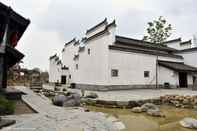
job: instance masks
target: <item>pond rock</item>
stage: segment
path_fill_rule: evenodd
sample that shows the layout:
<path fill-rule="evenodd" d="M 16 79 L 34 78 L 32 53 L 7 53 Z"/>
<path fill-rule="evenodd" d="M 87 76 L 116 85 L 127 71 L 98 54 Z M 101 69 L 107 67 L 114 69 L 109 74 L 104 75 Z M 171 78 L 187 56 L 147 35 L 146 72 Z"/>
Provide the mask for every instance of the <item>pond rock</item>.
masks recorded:
<path fill-rule="evenodd" d="M 53 99 L 52 101 L 54 105 L 61 106 L 63 106 L 64 101 L 66 100 L 66 96 L 62 95 L 56 95 Z"/>
<path fill-rule="evenodd" d="M 159 109 L 157 105 L 150 103 L 146 103 L 141 106 L 142 111 L 147 112 L 145 111 L 152 110 L 158 110 L 159 112 Z"/>
<path fill-rule="evenodd" d="M 147 114 L 155 117 L 165 117 L 165 115 L 158 110 L 149 109 L 147 112 Z"/>
<path fill-rule="evenodd" d="M 96 93 L 92 92 L 90 92 L 87 96 L 86 94 L 86 98 L 92 98 L 93 99 L 98 98 L 98 95 Z"/>
<path fill-rule="evenodd" d="M 193 118 L 185 118 L 179 122 L 181 126 L 185 127 L 186 128 L 197 129 L 197 120 Z"/>
<path fill-rule="evenodd" d="M 70 94 L 68 97 L 67 95 L 67 99 L 64 101 L 63 106 L 66 107 L 79 106 L 80 106 L 80 101 L 81 97 L 80 99 L 80 94 L 76 93 L 74 93 Z"/>
<path fill-rule="evenodd" d="M 135 113 L 140 113 L 144 112 L 141 107 L 134 107 L 134 109 L 133 107 L 131 111 Z"/>

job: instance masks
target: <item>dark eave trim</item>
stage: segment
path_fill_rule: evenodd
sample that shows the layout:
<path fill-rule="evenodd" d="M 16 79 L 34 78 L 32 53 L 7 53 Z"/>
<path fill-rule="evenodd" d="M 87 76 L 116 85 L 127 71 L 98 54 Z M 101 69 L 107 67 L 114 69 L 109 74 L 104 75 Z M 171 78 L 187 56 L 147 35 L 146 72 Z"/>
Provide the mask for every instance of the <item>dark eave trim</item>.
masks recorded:
<path fill-rule="evenodd" d="M 107 24 L 107 18 L 104 19 L 104 20 L 91 28 L 86 31 L 86 35 L 87 34 L 91 32 L 96 28 L 104 24 Z"/>
<path fill-rule="evenodd" d="M 176 49 L 165 46 L 158 46 L 158 48 L 155 44 L 154 46 L 154 43 L 148 42 L 141 40 L 134 39 L 126 37 L 120 36 L 116 36 L 116 40 L 115 44 L 119 44 L 117 43 L 124 44 L 130 46 L 134 46 L 141 47 L 149 49 L 153 49 L 161 51 L 165 51 L 169 52 L 176 51 Z M 134 42 L 138 43 L 139 44 L 131 43 Z M 146 45 L 144 44 L 149 44 L 147 45 Z M 150 45 L 151 46 L 147 46 L 149 45 Z M 125 41 L 122 41 L 123 40 Z M 129 41 L 126 41 L 127 40 Z"/>
<path fill-rule="evenodd" d="M 75 46 L 80 44 L 79 40 L 77 41 L 73 44 Z"/>
<path fill-rule="evenodd" d="M 163 44 L 171 44 L 173 42 L 177 42 L 181 41 L 181 38 L 176 38 L 178 39 L 174 39 L 167 41 L 163 42 Z"/>
<path fill-rule="evenodd" d="M 50 60 L 58 56 L 56 55 L 58 54 L 54 54 L 54 55 L 49 57 Z"/>
<path fill-rule="evenodd" d="M 76 42 L 76 38 L 73 38 L 72 40 L 66 43 L 65 42 L 65 46 L 66 46 L 74 42 Z"/>
<path fill-rule="evenodd" d="M 179 53 L 188 52 L 197 51 L 197 47 L 193 47 L 195 48 L 191 48 L 182 50 L 175 51 L 174 53 Z"/>
<path fill-rule="evenodd" d="M 122 51 L 127 52 L 141 53 L 145 54 L 154 55 L 163 56 L 175 58 L 179 59 L 183 59 L 183 57 L 178 55 L 169 54 L 165 54 L 160 52 L 156 52 L 145 50 L 141 49 L 143 50 L 137 49 L 135 49 L 122 47 L 111 45 L 109 45 L 109 49 L 114 50 Z"/>
<path fill-rule="evenodd" d="M 197 72 L 197 70 L 185 70 L 187 69 L 181 70 L 174 68 L 171 66 L 165 65 L 167 64 L 160 63 L 160 61 L 158 61 L 158 63 L 159 65 L 167 68 L 178 72 Z M 173 62 L 176 63 L 183 64 L 185 63 Z M 164 60 L 163 62 L 165 62 Z M 171 63 L 173 63 L 172 61 Z M 188 66 L 187 64 L 186 66 Z M 190 65 L 189 67 L 191 67 Z M 192 68 L 193 68 L 193 67 L 192 66 Z"/>
<path fill-rule="evenodd" d="M 187 44 L 191 45 L 192 43 L 192 41 L 191 40 L 187 40 L 189 41 L 181 42 L 180 45 L 187 45 Z"/>
<path fill-rule="evenodd" d="M 105 30 L 101 31 L 94 35 L 88 38 L 86 38 L 85 42 L 87 42 L 94 39 L 107 33 L 109 33 L 108 29 L 106 28 Z"/>

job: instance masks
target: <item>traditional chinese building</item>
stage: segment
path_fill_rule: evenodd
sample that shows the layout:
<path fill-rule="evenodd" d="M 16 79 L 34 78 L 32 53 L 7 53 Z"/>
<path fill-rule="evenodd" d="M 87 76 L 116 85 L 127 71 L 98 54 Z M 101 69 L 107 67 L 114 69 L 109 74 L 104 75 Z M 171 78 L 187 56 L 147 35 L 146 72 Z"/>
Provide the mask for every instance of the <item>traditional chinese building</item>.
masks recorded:
<path fill-rule="evenodd" d="M 175 48 L 175 46 L 171 47 L 172 42 L 176 42 L 176 40 L 167 42 L 165 46 L 158 46 L 153 43 L 117 35 L 116 32 L 117 27 L 115 21 L 108 23 L 107 18 L 105 20 L 87 30 L 84 37 L 80 40 L 74 39 L 66 43 L 65 44 L 62 51 L 62 55 L 61 64 L 59 58 L 55 55 L 50 58 L 49 82 L 59 82 L 75 85 L 76 88 L 83 88 L 93 90 L 112 90 L 123 89 L 146 88 L 156 88 L 168 86 L 172 88 L 183 87 L 192 87 L 194 83 L 195 75 L 197 72 L 197 63 L 193 63 L 197 57 L 195 53 L 190 57 L 185 58 L 187 53 L 186 53 L 197 49 L 191 47 L 190 41 L 186 42 L 180 42 L 182 48 Z M 189 45 L 188 49 L 184 49 Z M 68 68 L 61 68 L 66 67 Z"/>
<path fill-rule="evenodd" d="M 30 21 L 14 11 L 12 8 L 7 6 L 0 2 L 0 90 L 2 91 L 6 91 L 7 83 L 7 73 L 8 69 L 14 65 L 21 60 L 24 56 L 24 54 L 23 54 L 15 48 L 17 45 L 23 34 L 30 23 Z"/>

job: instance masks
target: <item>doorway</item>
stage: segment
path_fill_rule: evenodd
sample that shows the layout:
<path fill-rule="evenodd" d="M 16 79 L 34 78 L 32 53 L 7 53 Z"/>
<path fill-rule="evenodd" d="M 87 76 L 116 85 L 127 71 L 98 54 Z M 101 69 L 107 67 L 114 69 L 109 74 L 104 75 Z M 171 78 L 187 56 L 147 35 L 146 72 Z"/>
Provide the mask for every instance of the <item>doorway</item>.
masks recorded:
<path fill-rule="evenodd" d="M 61 84 L 66 84 L 66 76 L 64 75 L 62 76 L 61 77 Z"/>
<path fill-rule="evenodd" d="M 187 77 L 187 73 L 185 72 L 179 72 L 179 86 L 180 88 L 184 88 L 188 87 Z"/>

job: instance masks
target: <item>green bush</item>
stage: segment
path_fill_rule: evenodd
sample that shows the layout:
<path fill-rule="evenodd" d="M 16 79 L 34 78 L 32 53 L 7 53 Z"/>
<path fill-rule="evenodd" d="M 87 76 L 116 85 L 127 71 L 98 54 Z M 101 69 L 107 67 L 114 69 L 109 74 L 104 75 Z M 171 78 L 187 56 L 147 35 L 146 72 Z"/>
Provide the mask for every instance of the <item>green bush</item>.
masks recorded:
<path fill-rule="evenodd" d="M 0 95 L 0 115 L 4 115 L 13 114 L 15 109 L 15 102 L 13 101 L 8 100 L 3 96 Z"/>

